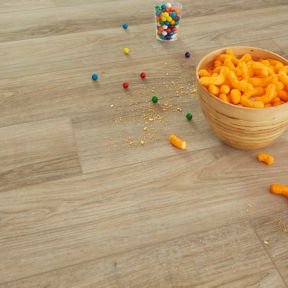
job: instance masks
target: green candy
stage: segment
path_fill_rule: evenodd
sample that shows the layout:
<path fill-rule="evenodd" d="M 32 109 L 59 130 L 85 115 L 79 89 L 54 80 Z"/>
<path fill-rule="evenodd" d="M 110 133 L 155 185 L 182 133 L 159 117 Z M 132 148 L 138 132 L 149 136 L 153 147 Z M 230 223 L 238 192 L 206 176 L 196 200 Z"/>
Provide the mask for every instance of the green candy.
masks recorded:
<path fill-rule="evenodd" d="M 176 21 L 175 24 L 175 26 L 178 26 L 179 25 L 179 21 Z"/>
<path fill-rule="evenodd" d="M 191 121 L 193 117 L 191 113 L 187 112 L 189 113 L 186 113 L 186 119 L 189 121 Z"/>
<path fill-rule="evenodd" d="M 152 102 L 156 104 L 157 102 L 158 104 L 158 97 L 157 96 L 153 96 L 151 100 L 152 100 Z"/>

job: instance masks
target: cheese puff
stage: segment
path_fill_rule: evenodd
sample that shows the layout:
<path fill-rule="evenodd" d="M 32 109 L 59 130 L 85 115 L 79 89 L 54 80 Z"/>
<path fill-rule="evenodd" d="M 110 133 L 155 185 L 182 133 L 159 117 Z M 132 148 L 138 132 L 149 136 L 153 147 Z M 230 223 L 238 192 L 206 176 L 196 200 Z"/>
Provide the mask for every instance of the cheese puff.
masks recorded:
<path fill-rule="evenodd" d="M 230 82 L 233 87 L 234 88 L 244 92 L 247 91 L 252 90 L 253 88 L 253 86 L 251 84 L 244 80 L 239 81 L 236 75 L 233 71 L 229 71 L 228 69 L 223 69 L 222 72 L 222 74 L 224 74 Z M 224 66 L 223 68 L 225 68 Z"/>
<path fill-rule="evenodd" d="M 284 103 L 279 97 L 274 97 L 271 102 L 271 103 L 273 106 L 277 106 L 280 105 Z"/>
<path fill-rule="evenodd" d="M 279 73 L 283 72 L 284 74 L 288 74 L 288 66 L 284 66 L 282 67 L 278 70 L 278 74 Z"/>
<path fill-rule="evenodd" d="M 223 74 L 219 74 L 221 75 L 210 77 L 203 77 L 199 79 L 200 83 L 205 86 L 214 85 L 215 85 L 219 86 L 223 84 L 225 80 L 225 78 Z"/>
<path fill-rule="evenodd" d="M 266 92 L 264 96 L 257 97 L 256 100 L 259 101 L 264 102 L 262 103 L 266 104 L 272 101 L 272 100 L 275 96 L 276 89 L 276 85 L 272 84 L 269 84 L 266 89 Z"/>
<path fill-rule="evenodd" d="M 271 67 L 271 63 L 267 60 L 261 59 L 260 62 L 264 65 L 270 67 Z"/>
<path fill-rule="evenodd" d="M 245 54 L 240 58 L 240 62 L 247 62 L 252 60 L 252 56 L 249 54 Z"/>
<path fill-rule="evenodd" d="M 280 61 L 273 59 L 267 59 L 267 61 L 269 61 L 272 66 L 281 65 L 279 66 L 284 66 L 284 64 Z"/>
<path fill-rule="evenodd" d="M 281 82 L 279 81 L 275 84 L 276 86 L 276 91 L 280 91 L 285 89 L 285 85 Z"/>
<path fill-rule="evenodd" d="M 238 65 L 239 61 L 239 59 L 238 59 L 233 55 L 226 54 L 222 54 L 218 56 L 216 61 L 218 60 L 222 62 L 226 61 L 224 60 L 228 58 L 229 60 L 230 58 L 232 62 L 236 65 Z"/>
<path fill-rule="evenodd" d="M 215 59 L 214 64 L 215 68 L 223 66 L 222 65 L 222 61 L 216 60 Z"/>
<path fill-rule="evenodd" d="M 229 55 L 235 56 L 234 55 L 234 53 L 232 49 L 226 49 L 225 53 Z"/>
<path fill-rule="evenodd" d="M 263 106 L 266 108 L 272 107 L 272 104 L 270 103 L 268 103 Z"/>
<path fill-rule="evenodd" d="M 240 91 L 236 89 L 232 89 L 231 92 L 231 102 L 236 105 L 237 104 L 239 104 L 241 99 L 241 93 Z"/>
<path fill-rule="evenodd" d="M 256 96 L 261 96 L 265 94 L 265 89 L 262 87 L 254 87 L 253 89 L 248 91 L 243 94 L 243 96 L 248 98 Z"/>
<path fill-rule="evenodd" d="M 239 66 L 241 70 L 241 74 L 244 80 L 248 80 L 248 78 L 251 78 L 249 77 L 253 75 L 250 75 L 250 72 L 248 67 L 246 63 L 247 62 L 240 62 L 238 68 Z"/>
<path fill-rule="evenodd" d="M 219 74 L 221 72 L 222 66 L 218 66 L 220 67 L 217 67 L 213 69 L 213 73 L 215 73 Z"/>
<path fill-rule="evenodd" d="M 230 90 L 230 87 L 226 85 L 222 85 L 220 88 L 220 92 L 223 94 L 227 94 L 225 95 L 229 94 Z"/>
<path fill-rule="evenodd" d="M 287 102 L 288 102 L 288 92 L 284 90 L 280 90 L 282 91 L 278 91 L 277 94 L 277 95 L 282 101 Z"/>
<path fill-rule="evenodd" d="M 225 94 L 221 93 L 219 96 L 220 99 L 225 102 L 229 103 L 230 102 L 228 96 Z"/>
<path fill-rule="evenodd" d="M 235 73 L 238 78 L 240 78 L 242 75 L 242 70 L 239 64 L 235 69 Z"/>
<path fill-rule="evenodd" d="M 257 156 L 258 161 L 259 161 L 267 165 L 272 165 L 274 162 L 274 158 L 273 156 L 269 154 L 264 152 L 260 152 Z"/>
<path fill-rule="evenodd" d="M 202 77 L 210 77 L 211 75 L 211 73 L 205 69 L 201 69 L 199 72 L 199 76 Z"/>
<path fill-rule="evenodd" d="M 235 66 L 233 62 L 232 62 L 230 58 L 226 58 L 224 61 L 223 65 L 227 67 L 231 70 L 234 71 L 235 70 Z"/>
<path fill-rule="evenodd" d="M 264 103 L 260 101 L 255 101 L 251 100 L 246 97 L 242 96 L 241 99 L 241 103 L 244 107 L 255 108 L 264 108 Z"/>
<path fill-rule="evenodd" d="M 280 72 L 279 77 L 280 81 L 286 86 L 288 86 L 288 75 L 284 74 L 286 73 Z"/>
<path fill-rule="evenodd" d="M 252 69 L 254 73 L 254 75 L 256 75 L 264 77 L 268 77 L 270 75 L 274 74 L 274 71 L 269 67 L 268 67 L 261 63 L 259 62 L 251 61 L 247 64 L 251 71 Z"/>
<path fill-rule="evenodd" d="M 251 77 L 249 80 L 250 83 L 255 87 L 255 86 L 258 87 L 265 87 L 269 85 L 271 83 L 276 84 L 278 80 L 276 75 L 272 75 L 269 77 L 265 78 Z"/>
<path fill-rule="evenodd" d="M 213 85 L 209 85 L 208 89 L 210 93 L 216 96 L 218 96 L 220 92 L 220 90 L 217 86 Z"/>

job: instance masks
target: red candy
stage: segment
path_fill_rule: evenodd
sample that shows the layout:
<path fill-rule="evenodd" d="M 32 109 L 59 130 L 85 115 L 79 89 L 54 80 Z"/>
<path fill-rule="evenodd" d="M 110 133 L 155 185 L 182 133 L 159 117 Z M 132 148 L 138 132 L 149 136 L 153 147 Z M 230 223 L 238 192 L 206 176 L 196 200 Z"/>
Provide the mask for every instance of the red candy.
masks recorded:
<path fill-rule="evenodd" d="M 127 82 L 124 82 L 122 86 L 123 86 L 124 89 L 128 89 L 129 85 Z"/>
<path fill-rule="evenodd" d="M 145 79 L 147 75 L 145 74 L 147 73 L 143 72 L 140 74 L 140 78 Z"/>

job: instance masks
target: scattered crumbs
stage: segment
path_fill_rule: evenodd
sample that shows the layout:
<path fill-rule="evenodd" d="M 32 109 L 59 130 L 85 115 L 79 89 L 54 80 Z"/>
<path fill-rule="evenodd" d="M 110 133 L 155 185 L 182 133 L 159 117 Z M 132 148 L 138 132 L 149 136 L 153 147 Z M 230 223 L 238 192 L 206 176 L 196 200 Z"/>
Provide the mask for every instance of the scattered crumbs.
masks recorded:
<path fill-rule="evenodd" d="M 111 104 L 110 107 L 113 108 L 114 106 L 114 104 Z"/>
<path fill-rule="evenodd" d="M 149 117 L 149 121 L 153 121 L 154 119 L 151 117 Z"/>
<path fill-rule="evenodd" d="M 246 205 L 250 208 L 253 208 L 253 204 L 249 203 Z"/>
<path fill-rule="evenodd" d="M 146 131 L 149 129 L 146 127 L 144 127 L 143 130 Z"/>
<path fill-rule="evenodd" d="M 278 219 L 278 225 L 280 226 L 281 232 L 288 233 L 288 224 L 287 222 L 283 222 L 285 221 L 281 219 Z"/>
<path fill-rule="evenodd" d="M 180 112 L 184 111 L 181 109 L 183 108 L 178 107 L 177 106 L 177 111 Z"/>
<path fill-rule="evenodd" d="M 265 245 L 269 245 L 269 241 L 267 240 L 265 240 L 263 241 Z"/>
<path fill-rule="evenodd" d="M 167 71 L 166 75 L 168 76 L 169 74 Z"/>
<path fill-rule="evenodd" d="M 141 145 L 144 145 L 145 143 L 144 139 L 143 141 L 142 139 L 140 142 Z"/>

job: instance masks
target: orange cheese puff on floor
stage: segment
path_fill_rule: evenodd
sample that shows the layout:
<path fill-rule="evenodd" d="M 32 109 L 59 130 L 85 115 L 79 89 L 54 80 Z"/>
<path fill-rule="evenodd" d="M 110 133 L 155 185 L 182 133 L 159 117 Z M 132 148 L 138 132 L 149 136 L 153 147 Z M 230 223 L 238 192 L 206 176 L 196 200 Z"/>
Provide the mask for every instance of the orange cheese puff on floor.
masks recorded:
<path fill-rule="evenodd" d="M 175 147 L 179 149 L 185 150 L 187 147 L 186 141 L 183 140 L 176 136 L 177 135 L 172 134 L 171 136 L 170 134 L 169 140 L 171 144 Z"/>
<path fill-rule="evenodd" d="M 265 163 L 267 165 L 272 165 L 274 162 L 274 158 L 273 156 L 263 152 L 262 152 L 258 154 L 257 159 L 261 162 Z"/>
<path fill-rule="evenodd" d="M 283 184 L 277 183 L 275 183 L 270 186 L 270 191 L 271 193 L 284 196 L 288 198 L 288 186 L 287 186 Z"/>

